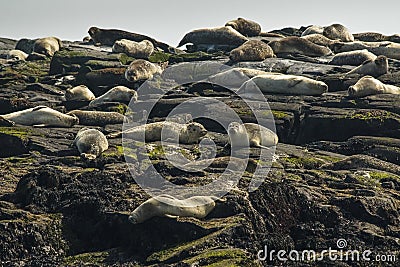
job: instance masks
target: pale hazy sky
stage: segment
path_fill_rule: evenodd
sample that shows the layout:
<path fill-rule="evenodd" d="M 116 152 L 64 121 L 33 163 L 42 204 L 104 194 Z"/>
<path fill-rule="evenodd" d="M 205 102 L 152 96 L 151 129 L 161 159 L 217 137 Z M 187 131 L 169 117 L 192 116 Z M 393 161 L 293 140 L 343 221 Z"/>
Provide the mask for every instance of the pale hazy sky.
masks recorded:
<path fill-rule="evenodd" d="M 387 34 L 400 33 L 399 1 L 354 1 L 350 0 L 310 1 L 286 1 L 222 0 L 200 0 L 195 1 L 185 0 L 147 0 L 139 1 L 133 0 L 123 1 L 114 0 L 108 1 L 74 0 L 64 1 L 52 0 L 1 0 L 0 5 L 0 37 L 6 37 L 15 39 L 26 38 L 35 38 L 49 36 L 57 36 L 64 40 L 79 40 L 88 35 L 87 30 L 92 26 L 103 28 L 115 28 L 145 34 L 175 46 L 188 31 L 199 28 L 223 26 L 226 22 L 239 16 L 256 21 L 261 24 L 263 31 L 283 28 L 289 26 L 298 27 L 312 24 L 323 25 L 329 25 L 335 22 L 341 23 L 348 27 L 352 33 L 367 31 L 375 31 Z"/>

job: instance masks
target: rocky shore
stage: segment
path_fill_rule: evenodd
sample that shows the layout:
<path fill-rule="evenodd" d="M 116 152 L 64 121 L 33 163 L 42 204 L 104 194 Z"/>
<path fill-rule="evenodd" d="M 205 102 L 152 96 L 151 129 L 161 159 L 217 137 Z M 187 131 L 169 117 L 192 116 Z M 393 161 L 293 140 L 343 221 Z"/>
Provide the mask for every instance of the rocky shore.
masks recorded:
<path fill-rule="evenodd" d="M 156 170 L 172 183 L 190 187 L 207 183 L 224 171 L 226 164 L 213 164 L 201 172 L 187 174 L 170 164 L 158 141 L 129 152 L 129 164 L 136 164 L 132 174 L 128 169 L 121 138 L 108 139 L 109 149 L 93 160 L 82 159 L 77 149 L 71 146 L 79 129 L 88 126 L 80 124 L 65 128 L 12 125 L 0 121 L 0 266 L 396 266 L 396 262 L 369 263 L 360 261 L 332 261 L 325 257 L 319 262 L 282 262 L 277 259 L 259 261 L 256 254 L 266 246 L 272 250 L 313 250 L 320 252 L 329 248 L 337 249 L 337 240 L 347 240 L 346 250 L 370 250 L 373 255 L 395 255 L 400 261 L 400 95 L 380 94 L 357 98 L 348 97 L 347 89 L 361 78 L 361 74 L 345 76 L 355 66 L 327 64 L 333 55 L 317 57 L 286 53 L 260 61 L 231 62 L 228 51 L 215 51 L 200 49 L 191 52 L 163 47 L 149 56 L 149 62 L 167 64 L 167 69 L 183 62 L 212 62 L 284 74 L 300 75 L 326 83 L 329 91 L 319 96 L 265 94 L 274 119 L 279 142 L 276 148 L 276 159 L 262 185 L 255 192 L 246 192 L 252 177 L 251 163 L 239 183 L 205 219 L 155 217 L 141 224 L 130 224 L 128 215 L 150 196 L 135 182 L 135 178 L 149 175 L 142 161 L 149 155 Z M 63 47 L 52 56 L 25 61 L 6 61 L 7 53 L 16 48 L 18 40 L 0 39 L 0 115 L 44 105 L 64 113 L 76 109 L 110 111 L 121 113 L 129 112 L 128 103 L 110 103 L 94 108 L 88 106 L 89 102 L 64 100 L 66 89 L 79 85 L 85 85 L 98 97 L 119 84 L 136 90 L 143 82 L 129 82 L 123 74 L 133 58 L 123 53 L 113 53 L 110 46 L 77 41 L 63 41 Z M 256 122 L 244 101 L 227 90 L 209 83 L 188 83 L 159 101 L 150 115 L 150 122 L 163 121 L 172 109 L 189 99 L 201 97 L 218 99 L 234 110 L 244 122 Z M 217 158 L 230 156 L 225 147 L 229 136 L 220 126 L 204 119 L 194 119 L 207 129 L 208 135 L 217 145 Z M 384 83 L 400 86 L 400 60 L 388 57 L 389 72 L 377 78 Z M 121 123 L 89 126 L 106 134 L 121 131 Z M 180 144 L 188 158 L 198 159 L 198 144 Z M 275 31 L 276 36 L 300 36 L 306 27 L 300 29 L 288 28 Z M 142 105 L 161 92 L 154 91 L 145 96 L 139 95 L 136 105 Z M 210 104 L 205 107 L 208 114 L 221 113 L 220 106 Z M 258 164 L 259 148 L 251 148 L 252 164 Z M 267 42 L 280 38 L 260 35 L 251 38 Z M 32 41 L 20 49 L 28 54 L 32 52 Z"/>

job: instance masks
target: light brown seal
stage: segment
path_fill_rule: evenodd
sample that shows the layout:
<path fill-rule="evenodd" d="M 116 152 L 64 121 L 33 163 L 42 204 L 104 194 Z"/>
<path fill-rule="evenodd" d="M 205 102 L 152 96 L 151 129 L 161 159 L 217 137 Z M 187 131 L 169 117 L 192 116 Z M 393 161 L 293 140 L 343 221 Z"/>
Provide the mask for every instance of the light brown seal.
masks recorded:
<path fill-rule="evenodd" d="M 33 52 L 34 52 L 45 55 L 49 57 L 53 57 L 54 53 L 58 51 L 63 47 L 62 43 L 60 39 L 56 37 L 45 37 L 47 38 L 43 38 L 37 39 L 34 43 L 33 48 Z"/>
<path fill-rule="evenodd" d="M 354 37 L 349 31 L 346 27 L 340 24 L 332 24 L 332 25 L 325 27 L 324 26 L 323 35 L 333 40 L 339 40 L 343 42 L 352 42 L 354 41 Z"/>
<path fill-rule="evenodd" d="M 346 52 L 339 53 L 334 56 L 330 61 L 329 64 L 334 65 L 349 65 L 358 66 L 365 62 L 365 61 L 369 60 L 373 61 L 378 57 L 366 49 L 362 49 L 364 50 L 358 50 Z"/>
<path fill-rule="evenodd" d="M 275 54 L 282 53 L 296 53 L 308 56 L 314 57 L 331 55 L 332 51 L 326 47 L 317 45 L 308 40 L 298 37 L 287 37 L 280 40 L 275 41 L 271 41 L 268 45 L 272 48 Z"/>
<path fill-rule="evenodd" d="M 103 126 L 113 124 L 122 124 L 124 121 L 125 116 L 117 112 L 92 111 L 76 110 L 74 110 L 67 113 L 69 115 L 76 116 L 79 120 L 79 124 L 81 125 L 92 126 Z"/>
<path fill-rule="evenodd" d="M 184 124 L 168 121 L 162 121 L 164 122 L 147 123 L 149 124 L 133 127 L 122 132 L 108 135 L 111 139 L 112 138 L 123 136 L 125 138 L 141 141 L 141 140 L 145 140 L 147 142 L 161 141 L 162 136 L 162 131 L 164 139 L 162 141 L 175 140 L 175 138 L 179 136 L 179 142 L 185 144 L 191 144 L 198 143 L 202 137 L 206 135 L 207 131 L 201 123 L 191 122 Z"/>
<path fill-rule="evenodd" d="M 22 125 L 42 127 L 46 126 L 61 127 L 70 127 L 79 123 L 79 119 L 75 116 L 71 116 L 60 112 L 45 106 L 37 106 L 37 107 L 11 113 L 4 115 L 0 116 L 15 123 Z"/>
<path fill-rule="evenodd" d="M 330 47 L 334 44 L 340 41 L 338 40 L 333 40 L 328 38 L 321 34 L 310 34 L 308 35 L 302 36 L 301 38 L 308 40 L 315 44 L 322 46 Z"/>
<path fill-rule="evenodd" d="M 260 34 L 261 30 L 261 25 L 256 22 L 242 18 L 237 18 L 226 23 L 225 26 L 230 26 L 243 35 L 248 37 L 257 36 Z"/>
<path fill-rule="evenodd" d="M 181 200 L 169 195 L 161 195 L 156 197 L 151 198 L 143 203 L 133 211 L 129 217 L 129 221 L 134 224 L 141 223 L 151 218 L 156 216 L 163 217 L 192 217 L 201 219 L 207 216 L 215 207 L 215 203 L 216 197 L 208 196 L 196 196 Z"/>
<path fill-rule="evenodd" d="M 239 147 L 237 148 L 244 147 L 269 147 L 277 145 L 278 141 L 278 136 L 274 132 L 267 128 L 263 126 L 257 124 L 251 123 L 247 123 L 241 124 L 237 122 L 231 122 L 228 127 L 228 134 L 230 138 L 230 142 L 232 147 Z"/>
<path fill-rule="evenodd" d="M 139 59 L 132 61 L 128 67 L 125 72 L 125 79 L 131 82 L 136 82 L 142 80 L 152 79 L 155 74 L 160 74 L 162 73 L 162 69 L 159 65 L 155 64 L 143 59 Z"/>
<path fill-rule="evenodd" d="M 369 42 L 374 42 L 389 41 L 393 42 L 400 43 L 400 36 L 399 34 L 389 35 L 391 36 L 384 35 L 380 33 L 372 32 L 363 32 L 365 33 L 361 33 L 353 34 L 355 39 L 360 41 Z"/>
<path fill-rule="evenodd" d="M 96 98 L 89 103 L 89 106 L 92 107 L 101 105 L 105 103 L 114 102 L 128 103 L 132 100 L 137 102 L 138 96 L 138 95 L 136 91 L 127 87 L 123 86 L 116 86 L 111 89 L 104 94 Z"/>
<path fill-rule="evenodd" d="M 15 50 L 10 50 L 7 55 L 7 60 L 16 61 L 25 61 L 29 55 L 24 52 L 20 50 L 14 49 Z"/>
<path fill-rule="evenodd" d="M 95 129 L 83 128 L 79 130 L 73 143 L 77 148 L 83 158 L 87 159 L 92 160 L 101 155 L 101 153 L 108 149 L 108 143 L 107 139 L 103 133 Z"/>
<path fill-rule="evenodd" d="M 67 101 L 90 101 L 94 99 L 95 99 L 95 95 L 90 90 L 87 86 L 83 85 L 79 85 L 72 88 L 67 89 L 65 93 L 65 97 Z"/>
<path fill-rule="evenodd" d="M 364 75 L 369 75 L 374 77 L 378 77 L 384 74 L 388 73 L 389 66 L 388 64 L 388 60 L 386 56 L 379 56 L 374 60 L 368 60 L 366 61 L 361 65 L 355 68 L 347 73 L 345 74 L 347 75 L 351 74 L 356 73 Z"/>
<path fill-rule="evenodd" d="M 319 34 L 323 35 L 324 27 L 317 25 L 312 25 L 308 27 L 302 32 L 301 36 L 303 36 L 301 37 L 313 34 Z"/>
<path fill-rule="evenodd" d="M 246 61 L 262 61 L 266 59 L 267 58 L 275 57 L 274 52 L 270 46 L 262 41 L 256 40 L 249 40 L 237 48 L 233 49 L 230 53 L 229 57 L 230 57 L 231 61 L 235 62 Z"/>
<path fill-rule="evenodd" d="M 152 43 L 148 40 L 144 40 L 140 42 L 137 42 L 125 39 L 116 40 L 112 48 L 112 51 L 118 53 L 123 53 L 127 54 L 127 55 L 137 59 L 148 59 L 150 55 L 154 52 L 154 47 Z"/>
<path fill-rule="evenodd" d="M 180 42 L 179 41 L 178 47 L 182 46 L 186 44 L 191 43 L 195 45 L 207 44 L 218 45 L 223 45 L 240 46 L 245 42 L 249 40 L 240 33 L 231 27 L 225 26 L 224 27 L 199 29 L 194 30 L 186 34 Z"/>
<path fill-rule="evenodd" d="M 396 86 L 392 85 L 385 84 L 371 76 L 364 76 L 354 85 L 349 87 L 348 91 L 348 95 L 353 98 L 358 98 L 370 95 L 383 94 L 400 94 L 400 88 Z"/>

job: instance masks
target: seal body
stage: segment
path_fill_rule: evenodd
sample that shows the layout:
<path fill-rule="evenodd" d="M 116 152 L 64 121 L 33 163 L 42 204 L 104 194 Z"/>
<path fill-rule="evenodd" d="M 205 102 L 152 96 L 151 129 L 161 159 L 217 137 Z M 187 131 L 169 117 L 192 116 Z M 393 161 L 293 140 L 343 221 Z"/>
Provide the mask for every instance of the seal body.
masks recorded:
<path fill-rule="evenodd" d="M 366 61 L 361 65 L 348 72 L 347 74 L 351 74 L 355 73 L 365 75 L 369 75 L 375 77 L 377 77 L 387 73 L 389 68 L 387 56 L 379 56 L 374 60 L 368 60 Z"/>
<path fill-rule="evenodd" d="M 261 41 L 257 40 L 249 40 L 237 48 L 233 49 L 230 53 L 229 57 L 233 62 L 246 61 L 262 61 L 267 58 L 274 57 L 275 57 L 274 53 L 271 47 L 267 44 Z"/>
<path fill-rule="evenodd" d="M 366 49 L 376 55 L 383 55 L 387 57 L 400 60 L 400 44 L 392 42 L 386 41 L 388 42 L 366 42 L 356 41 L 354 42 L 346 43 L 340 42 L 333 45 L 333 50 L 337 53 L 350 51 Z"/>
<path fill-rule="evenodd" d="M 273 73 L 271 73 L 260 70 L 247 68 L 234 68 L 227 70 L 208 77 L 206 81 L 215 84 L 230 88 L 238 88 L 245 82 L 254 77 L 258 75 L 271 74 Z"/>
<path fill-rule="evenodd" d="M 400 88 L 396 86 L 392 85 L 389 85 L 385 84 L 371 76 L 364 76 L 354 85 L 349 87 L 348 91 L 348 95 L 351 97 L 356 98 L 362 97 L 370 95 L 383 94 L 400 94 Z"/>
<path fill-rule="evenodd" d="M 72 115 L 77 117 L 79 119 L 79 123 L 82 125 L 93 126 L 103 126 L 113 124 L 122 124 L 124 121 L 125 116 L 117 112 L 92 111 L 74 110 L 67 113 L 68 115 Z"/>
<path fill-rule="evenodd" d="M 275 41 L 271 41 L 268 45 L 272 48 L 275 54 L 280 53 L 296 53 L 308 56 L 314 57 L 331 55 L 332 51 L 326 47 L 317 45 L 306 39 L 298 37 L 287 37 L 280 40 Z"/>
<path fill-rule="evenodd" d="M 191 43 L 195 45 L 207 44 L 220 45 L 224 45 L 239 46 L 249 40 L 240 33 L 231 27 L 224 26 L 226 27 L 213 28 L 209 28 L 194 30 L 186 34 L 183 38 L 179 43 L 178 47 L 182 46 L 186 44 Z"/>
<path fill-rule="evenodd" d="M 324 26 L 323 35 L 333 40 L 339 40 L 343 42 L 352 42 L 354 41 L 354 37 L 349 31 L 346 27 L 340 24 L 332 24 L 332 25 L 325 27 Z"/>
<path fill-rule="evenodd" d="M 113 137 L 118 137 L 122 135 L 125 138 L 141 141 L 145 140 L 147 142 L 161 141 L 163 136 L 163 141 L 169 141 L 179 140 L 179 142 L 185 144 L 189 144 L 198 143 L 202 137 L 206 135 L 207 131 L 204 126 L 200 124 L 195 122 L 191 122 L 184 124 L 168 121 L 149 123 L 144 125 L 133 127 L 122 132 L 123 133 L 111 134 L 108 136 Z"/>
<path fill-rule="evenodd" d="M 95 96 L 86 85 L 80 85 L 66 90 L 65 95 L 66 100 L 69 101 L 90 101 L 96 98 L 95 97 Z"/>
<path fill-rule="evenodd" d="M 131 101 L 131 100 L 136 101 L 137 101 L 138 95 L 136 91 L 127 87 L 123 86 L 116 86 L 111 89 L 104 94 L 96 98 L 89 103 L 90 107 L 102 105 L 102 104 L 112 102 L 118 102 L 127 103 Z"/>
<path fill-rule="evenodd" d="M 65 127 L 70 127 L 79 123 L 78 117 L 67 115 L 55 110 L 45 106 L 39 106 L 37 107 L 15 112 L 0 116 L 17 124 L 31 126 L 42 126 Z"/>
<path fill-rule="evenodd" d="M 172 217 L 170 216 L 179 217 L 186 217 L 203 218 L 207 216 L 215 207 L 215 200 L 216 198 L 208 196 L 196 196 L 181 200 L 169 195 L 162 195 L 155 197 L 151 198 L 143 203 L 133 211 L 129 217 L 129 221 L 134 224 L 141 223 L 151 218 L 156 216 L 161 217 Z"/>
<path fill-rule="evenodd" d="M 358 50 L 346 52 L 339 53 L 334 56 L 329 63 L 329 64 L 334 65 L 347 65 L 358 66 L 365 62 L 365 61 L 369 60 L 374 61 L 377 57 L 377 56 L 365 49 L 361 50 Z"/>
<path fill-rule="evenodd" d="M 81 154 L 81 157 L 92 160 L 101 155 L 101 153 L 108 149 L 108 142 L 104 134 L 96 129 L 82 128 L 77 134 L 75 139 L 73 143 L 78 149 Z"/>
<path fill-rule="evenodd" d="M 14 49 L 15 50 L 10 50 L 7 55 L 7 59 L 9 60 L 16 61 L 25 61 L 29 55 L 24 52 L 20 50 Z"/>
<path fill-rule="evenodd" d="M 257 36 L 261 33 L 261 25 L 256 22 L 242 18 L 239 18 L 235 20 L 232 20 L 226 23 L 225 26 L 230 26 L 243 35 L 248 37 Z"/>
<path fill-rule="evenodd" d="M 45 37 L 47 38 L 43 38 L 37 39 L 34 43 L 33 48 L 33 52 L 34 52 L 45 55 L 49 57 L 53 56 L 55 52 L 59 51 L 62 47 L 62 43 L 60 39 L 56 37 Z"/>
<path fill-rule="evenodd" d="M 306 29 L 301 35 L 302 37 L 305 36 L 313 34 L 319 34 L 323 35 L 324 27 L 317 25 L 313 25 L 306 28 Z"/>
<path fill-rule="evenodd" d="M 257 124 L 251 123 L 247 123 L 241 124 L 237 122 L 231 122 L 228 127 L 228 134 L 230 138 L 230 142 L 232 147 L 269 147 L 277 145 L 278 141 L 278 136 L 274 132 L 267 128 L 263 126 Z"/>
<path fill-rule="evenodd" d="M 329 47 L 335 43 L 339 41 L 337 40 L 333 40 L 328 38 L 321 34 L 309 34 L 311 35 L 307 35 L 300 37 L 302 38 L 312 42 L 313 43 L 317 45 Z"/>
<path fill-rule="evenodd" d="M 389 41 L 393 42 L 400 43 L 400 36 L 399 34 L 389 35 L 391 36 L 384 35 L 380 33 L 372 32 L 366 32 L 362 33 L 354 34 L 354 38 L 357 40 L 367 42 L 374 42 Z"/>
<path fill-rule="evenodd" d="M 96 27 L 92 27 L 87 31 L 95 44 L 102 45 L 113 46 L 117 40 L 125 39 L 137 42 L 140 42 L 144 40 L 148 40 L 152 43 L 154 47 L 158 47 L 167 52 L 169 51 L 170 46 L 164 43 L 158 41 L 148 36 L 116 29 L 101 29 Z"/>
<path fill-rule="evenodd" d="M 259 75 L 254 77 L 242 85 L 237 94 L 242 94 L 251 93 L 256 85 L 263 93 L 298 95 L 320 95 L 328 91 L 328 86 L 323 82 L 314 80 L 306 77 L 293 75 L 274 74 L 267 74 L 263 75 Z"/>
<path fill-rule="evenodd" d="M 148 59 L 150 55 L 154 52 L 154 45 L 148 40 L 144 40 L 140 42 L 137 42 L 125 39 L 116 40 L 112 48 L 112 51 L 118 53 L 124 53 L 128 55 L 137 59 Z"/>
<path fill-rule="evenodd" d="M 132 61 L 128 67 L 125 72 L 125 79 L 131 82 L 136 82 L 142 80 L 152 79 L 154 74 L 160 74 L 162 73 L 162 69 L 161 67 L 146 60 L 142 59 L 139 59 Z"/>

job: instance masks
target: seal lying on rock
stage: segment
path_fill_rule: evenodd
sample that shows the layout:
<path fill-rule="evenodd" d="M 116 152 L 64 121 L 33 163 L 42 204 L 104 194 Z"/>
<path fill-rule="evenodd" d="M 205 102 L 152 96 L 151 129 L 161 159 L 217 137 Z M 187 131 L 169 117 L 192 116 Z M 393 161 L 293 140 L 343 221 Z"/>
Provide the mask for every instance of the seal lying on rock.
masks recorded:
<path fill-rule="evenodd" d="M 125 138 L 141 141 L 145 140 L 147 142 L 161 141 L 162 136 L 163 131 L 163 139 L 162 141 L 175 140 L 175 138 L 179 136 L 179 142 L 185 144 L 189 144 L 198 143 L 201 138 L 207 134 L 207 131 L 201 123 L 191 122 L 184 124 L 168 121 L 164 121 L 162 122 L 148 123 L 148 124 L 135 127 L 126 130 L 122 132 L 113 134 L 109 134 L 108 137 L 113 138 L 122 136 Z"/>
<path fill-rule="evenodd" d="M 372 32 L 366 32 L 362 33 L 354 34 L 354 38 L 357 40 L 367 42 L 376 42 L 389 41 L 393 42 L 400 43 L 400 35 L 398 34 L 387 36 L 380 33 Z"/>
<path fill-rule="evenodd" d="M 366 61 L 361 65 L 355 68 L 347 73 L 345 74 L 347 75 L 351 74 L 356 73 L 364 75 L 369 75 L 375 77 L 377 77 L 387 73 L 389 68 L 388 64 L 388 60 L 386 56 L 379 56 L 374 60 L 368 60 Z"/>
<path fill-rule="evenodd" d="M 325 27 L 324 26 L 323 35 L 333 40 L 339 40 L 343 42 L 352 42 L 354 41 L 354 37 L 349 31 L 346 27 L 340 24 L 332 24 L 332 25 Z"/>
<path fill-rule="evenodd" d="M 155 64 L 143 59 L 139 59 L 132 61 L 128 67 L 125 72 L 125 79 L 131 82 L 136 82 L 142 80 L 152 79 L 154 74 L 160 74 L 162 73 L 162 69 L 159 65 Z"/>
<path fill-rule="evenodd" d="M 230 53 L 229 57 L 233 62 L 246 61 L 262 61 L 267 58 L 275 57 L 274 52 L 271 47 L 267 44 L 261 41 L 257 40 L 249 40 L 237 48 L 233 49 Z"/>
<path fill-rule="evenodd" d="M 301 37 L 314 34 L 318 34 L 323 35 L 324 27 L 317 25 L 312 25 L 308 27 L 302 32 L 301 36 L 303 36 Z"/>
<path fill-rule="evenodd" d="M 140 42 L 137 42 L 125 39 L 116 40 L 112 48 L 112 51 L 118 53 L 123 53 L 127 54 L 127 55 L 137 59 L 148 59 L 150 55 L 154 52 L 154 47 L 152 43 L 148 40 L 144 40 Z"/>
<path fill-rule="evenodd" d="M 92 160 L 101 155 L 101 153 L 108 149 L 108 142 L 104 134 L 96 129 L 83 128 L 79 130 L 73 143 L 77 148 L 83 158 L 87 159 Z"/>
<path fill-rule="evenodd" d="M 231 122 L 228 127 L 228 134 L 230 138 L 230 142 L 232 147 L 259 147 L 259 148 L 275 146 L 278 142 L 278 136 L 274 132 L 267 128 L 263 126 L 257 124 L 251 123 L 247 123 L 241 124 L 237 122 Z"/>
<path fill-rule="evenodd" d="M 156 197 L 151 198 L 143 203 L 133 211 L 129 217 L 129 221 L 134 224 L 141 223 L 151 218 L 156 216 L 161 217 L 192 217 L 201 219 L 207 216 L 215 207 L 215 203 L 216 197 L 208 196 L 196 196 L 181 200 L 169 195 L 161 195 Z"/>
<path fill-rule="evenodd" d="M 400 88 L 396 86 L 392 85 L 389 85 L 385 84 L 371 76 L 364 76 L 354 85 L 349 87 L 348 91 L 348 95 L 351 97 L 356 98 L 362 97 L 370 95 L 383 94 L 400 94 Z"/>
<path fill-rule="evenodd" d="M 89 104 L 90 107 L 99 106 L 105 103 L 114 102 L 118 102 L 127 103 L 131 101 L 131 100 L 136 101 L 137 101 L 138 95 L 136 91 L 127 87 L 123 86 L 116 86 L 111 89 L 104 94 L 91 101 Z"/>
<path fill-rule="evenodd" d="M 369 60 L 374 61 L 377 57 L 377 56 L 365 49 L 361 50 L 358 50 L 346 52 L 339 53 L 334 56 L 330 61 L 328 64 L 335 65 L 349 65 L 358 66 L 362 64 L 366 61 Z"/>
<path fill-rule="evenodd" d="M 333 40 L 326 37 L 321 34 L 309 34 L 311 35 L 302 36 L 301 38 L 308 40 L 317 45 L 329 47 L 334 44 L 340 41 L 338 40 Z"/>
<path fill-rule="evenodd" d="M 282 53 L 296 53 L 308 56 L 315 57 L 331 55 L 332 51 L 326 47 L 317 45 L 306 39 L 298 37 L 287 37 L 280 40 L 275 41 L 271 41 L 268 45 L 272 48 L 275 54 Z"/>
<path fill-rule="evenodd" d="M 165 52 L 169 52 L 170 46 L 164 43 L 158 41 L 150 37 L 141 34 L 133 33 L 121 30 L 113 29 L 101 29 L 96 27 L 92 27 L 87 31 L 95 44 L 98 44 L 112 46 L 114 45 L 115 41 L 123 39 L 132 40 L 130 41 L 140 42 L 144 40 L 148 40 L 152 43 L 154 47 L 158 47 L 165 51 Z"/>
<path fill-rule="evenodd" d="M 179 43 L 178 48 L 186 44 L 191 43 L 195 45 L 207 44 L 220 45 L 224 45 L 239 46 L 249 40 L 240 33 L 231 27 L 224 26 L 226 27 L 200 29 L 194 30 L 186 34 L 183 38 Z"/>
<path fill-rule="evenodd" d="M 29 55 L 24 52 L 23 51 L 14 49 L 15 50 L 10 50 L 7 55 L 7 59 L 13 61 L 25 61 Z"/>
<path fill-rule="evenodd" d="M 90 101 L 96 98 L 95 97 L 95 96 L 86 85 L 80 85 L 66 90 L 65 95 L 66 100 L 69 101 Z"/>
<path fill-rule="evenodd" d="M 55 52 L 59 51 L 63 46 L 61 41 L 59 38 L 55 37 L 45 37 L 47 38 L 43 38 L 37 39 L 34 43 L 33 48 L 33 52 L 40 54 L 47 55 L 45 56 L 51 57 L 53 56 Z"/>
<path fill-rule="evenodd" d="M 15 112 L 8 114 L 4 115 L 0 115 L 0 116 L 17 124 L 29 126 L 33 126 L 42 127 L 46 126 L 61 127 L 70 127 L 79 123 L 78 117 L 67 115 L 55 110 L 45 106 L 37 106 L 37 107 Z"/>
<path fill-rule="evenodd" d="M 320 95 L 327 92 L 328 86 L 324 82 L 318 81 L 305 77 L 301 76 L 278 74 L 267 74 L 263 75 L 259 75 L 254 77 L 242 85 L 237 94 L 245 94 L 250 93 L 250 95 L 256 86 L 264 93 L 280 94 L 297 95 Z"/>
<path fill-rule="evenodd" d="M 93 111 L 74 110 L 67 113 L 68 115 L 72 115 L 78 117 L 79 119 L 79 125 L 96 126 L 103 126 L 111 124 L 122 124 L 124 121 L 125 116 L 117 112 L 113 112 Z"/>
<path fill-rule="evenodd" d="M 248 37 L 257 36 L 260 34 L 261 30 L 261 25 L 256 22 L 242 18 L 239 18 L 235 20 L 232 20 L 226 23 L 225 26 L 230 26 L 243 35 Z"/>
<path fill-rule="evenodd" d="M 333 49 L 335 53 L 346 52 L 350 51 L 366 49 L 376 55 L 383 55 L 387 57 L 400 60 L 400 44 L 392 42 L 366 42 L 356 41 L 347 43 L 339 42 L 332 45 L 332 49 Z"/>
<path fill-rule="evenodd" d="M 228 70 L 227 70 L 208 77 L 206 80 L 207 82 L 223 86 L 229 88 L 240 88 L 241 85 L 245 82 L 254 77 L 258 75 L 270 74 L 274 74 L 260 70 L 247 68 L 233 68 Z"/>

